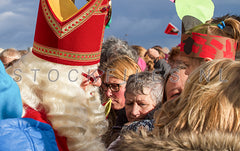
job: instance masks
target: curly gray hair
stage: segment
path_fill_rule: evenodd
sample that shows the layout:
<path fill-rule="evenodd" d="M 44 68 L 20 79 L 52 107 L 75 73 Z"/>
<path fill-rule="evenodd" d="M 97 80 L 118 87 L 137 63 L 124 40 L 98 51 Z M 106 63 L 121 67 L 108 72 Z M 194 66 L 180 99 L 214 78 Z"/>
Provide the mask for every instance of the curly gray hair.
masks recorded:
<path fill-rule="evenodd" d="M 144 90 L 144 88 L 151 88 L 150 95 L 153 101 L 156 101 L 157 105 L 159 103 L 161 103 L 163 95 L 163 84 L 164 80 L 163 79 L 159 74 L 154 74 L 156 73 L 152 72 L 144 71 L 146 72 L 142 72 L 129 76 L 129 77 L 127 81 L 125 95 L 128 93 L 135 95 L 145 95 Z"/>
<path fill-rule="evenodd" d="M 119 39 L 115 37 L 110 37 L 104 41 L 102 46 L 100 63 L 100 67 L 101 67 L 111 59 L 116 57 L 120 55 L 126 55 L 132 59 L 136 62 L 138 61 L 138 56 L 136 51 L 130 46 L 129 46 L 127 41 L 124 41 Z"/>

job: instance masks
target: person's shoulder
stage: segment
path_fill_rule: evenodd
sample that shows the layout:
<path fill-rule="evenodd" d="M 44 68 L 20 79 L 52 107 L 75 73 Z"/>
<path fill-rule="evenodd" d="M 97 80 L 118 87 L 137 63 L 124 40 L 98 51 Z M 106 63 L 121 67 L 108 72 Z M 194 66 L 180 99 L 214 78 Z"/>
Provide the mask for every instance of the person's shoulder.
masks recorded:
<path fill-rule="evenodd" d="M 54 132 L 51 126 L 48 124 L 37 121 L 33 119 L 27 118 L 12 118 L 10 119 L 0 120 L 0 135 L 1 149 L 6 150 L 16 150 L 20 151 L 28 149 L 30 150 L 34 150 L 38 148 L 43 148 L 50 151 L 58 151 L 57 143 L 56 142 Z"/>

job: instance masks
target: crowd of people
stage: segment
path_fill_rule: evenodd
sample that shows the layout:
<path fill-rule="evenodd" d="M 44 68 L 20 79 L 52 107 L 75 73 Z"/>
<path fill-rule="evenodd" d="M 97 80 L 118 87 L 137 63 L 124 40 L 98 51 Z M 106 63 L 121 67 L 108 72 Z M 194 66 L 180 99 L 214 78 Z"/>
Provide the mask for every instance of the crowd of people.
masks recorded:
<path fill-rule="evenodd" d="M 140 45 L 132 44 L 113 36 L 102 41 L 103 30 L 96 31 L 96 42 L 90 41 L 80 46 L 77 42 L 73 44 L 73 38 L 80 35 L 74 34 L 79 28 L 74 25 L 67 25 L 69 29 L 62 27 L 66 32 L 71 29 L 76 30 L 64 35 L 64 31 L 54 32 L 56 24 L 51 26 L 53 20 L 49 20 L 48 24 L 43 22 L 44 15 L 48 14 L 46 5 L 55 9 L 55 1 L 51 1 L 47 5 L 42 1 L 40 6 L 46 9 L 39 9 L 38 20 L 42 21 L 41 26 L 37 24 L 33 49 L 32 51 L 22 51 L 11 48 L 3 50 L 0 54 L 0 95 L 1 99 L 0 106 L 0 134 L 1 150 L 11 150 L 84 151 L 102 151 L 107 150 L 111 151 L 154 150 L 240 150 L 238 133 L 240 129 L 240 97 L 239 88 L 240 62 L 237 53 L 240 41 L 240 24 L 239 17 L 231 15 L 215 18 L 185 31 L 182 35 L 180 44 L 169 49 L 161 47 L 159 44 L 147 49 Z M 99 4 L 90 4 L 84 8 L 90 11 L 77 12 L 85 14 L 84 18 L 78 18 L 77 24 L 93 11 L 91 5 L 102 5 L 103 9 L 95 12 L 97 17 L 104 16 L 99 19 L 103 29 L 109 20 L 110 0 L 105 0 Z M 64 5 L 71 5 L 70 10 L 63 12 L 63 18 L 58 20 L 64 22 L 69 16 L 74 17 L 74 6 L 63 0 Z M 81 24 L 78 32 L 86 36 L 87 30 L 83 32 L 85 28 L 93 26 Z M 46 40 L 43 31 L 56 40 Z M 93 37 L 81 37 L 80 40 L 88 40 Z M 60 18 L 61 14 L 56 11 L 56 16 Z M 94 23 L 86 20 L 89 25 Z M 54 25 L 54 31 L 50 30 Z M 97 47 L 100 51 L 94 51 Z M 55 46 L 54 41 L 58 41 Z M 91 49 L 89 52 L 84 50 Z"/>

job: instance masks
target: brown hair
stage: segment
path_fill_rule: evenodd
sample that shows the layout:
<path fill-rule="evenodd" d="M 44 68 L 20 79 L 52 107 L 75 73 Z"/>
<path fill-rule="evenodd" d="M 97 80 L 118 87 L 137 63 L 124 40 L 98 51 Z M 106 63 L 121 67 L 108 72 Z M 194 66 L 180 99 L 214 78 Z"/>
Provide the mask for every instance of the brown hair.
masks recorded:
<path fill-rule="evenodd" d="M 224 22 L 226 26 L 226 27 L 222 29 L 217 26 L 219 24 L 214 24 L 208 23 L 197 26 L 186 32 L 187 34 L 190 33 L 195 32 L 204 34 L 217 35 L 227 37 L 234 39 L 238 41 L 240 40 L 240 22 L 237 20 L 230 17 L 230 18 L 225 19 Z"/>
<path fill-rule="evenodd" d="M 172 47 L 172 48 L 169 54 L 168 61 L 170 62 L 175 60 L 172 59 L 176 56 L 180 55 L 180 46 L 175 46 L 177 47 Z"/>

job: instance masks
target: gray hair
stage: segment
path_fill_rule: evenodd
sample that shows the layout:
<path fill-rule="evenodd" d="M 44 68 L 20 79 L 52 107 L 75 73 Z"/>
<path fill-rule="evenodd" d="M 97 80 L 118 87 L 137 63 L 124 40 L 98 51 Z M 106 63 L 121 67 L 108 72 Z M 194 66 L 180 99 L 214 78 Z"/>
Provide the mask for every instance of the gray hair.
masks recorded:
<path fill-rule="evenodd" d="M 138 59 L 138 56 L 136 51 L 130 46 L 129 46 L 127 41 L 124 41 L 119 39 L 115 37 L 110 37 L 104 41 L 102 47 L 101 53 L 100 66 L 103 66 L 105 62 L 106 63 L 111 59 L 116 57 L 120 55 L 126 55 L 132 59 L 137 63 Z"/>
<path fill-rule="evenodd" d="M 158 74 L 156 74 L 152 72 L 144 71 L 146 72 L 142 72 L 129 76 L 129 77 L 127 81 L 125 95 L 128 93 L 135 95 L 145 95 L 144 90 L 144 88 L 150 88 L 150 95 L 153 101 L 156 101 L 157 104 L 161 103 L 163 95 L 163 83 L 164 81 L 162 77 Z"/>

